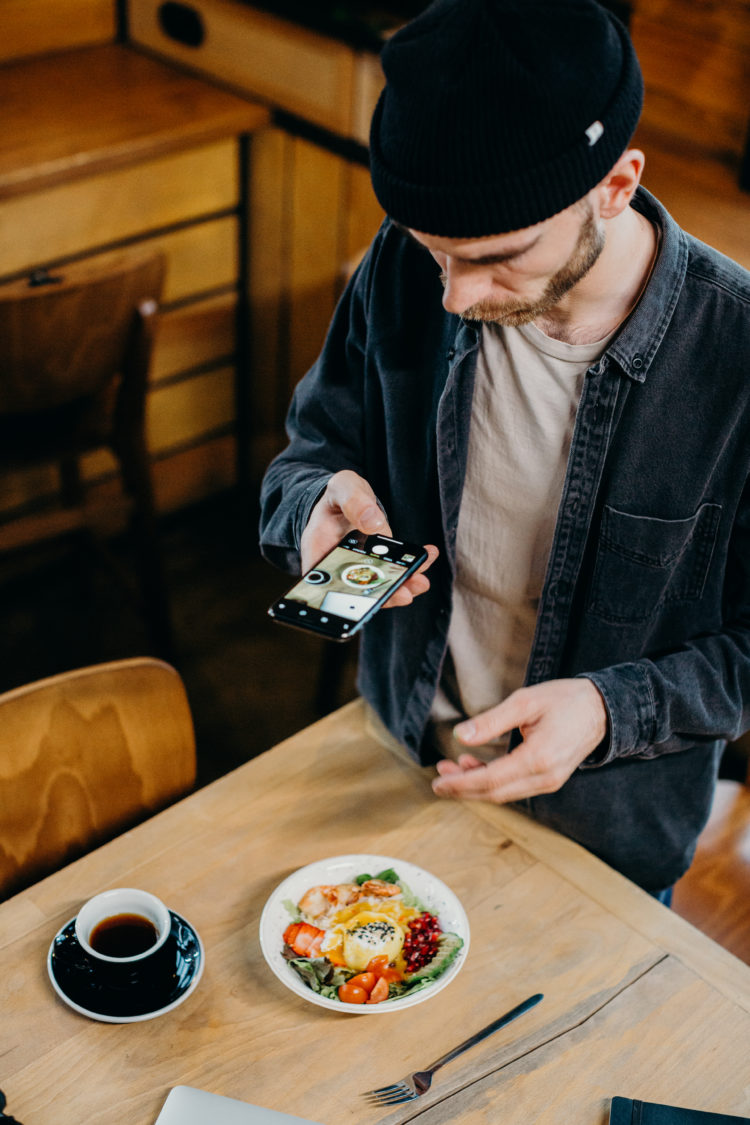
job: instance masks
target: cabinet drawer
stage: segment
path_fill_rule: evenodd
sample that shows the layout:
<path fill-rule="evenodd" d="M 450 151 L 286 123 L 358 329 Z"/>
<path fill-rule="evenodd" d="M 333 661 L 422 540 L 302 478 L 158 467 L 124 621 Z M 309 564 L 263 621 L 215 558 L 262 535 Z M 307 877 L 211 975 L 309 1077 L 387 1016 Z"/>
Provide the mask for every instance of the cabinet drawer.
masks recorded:
<path fill-rule="evenodd" d="M 227 140 L 19 197 L 6 200 L 0 206 L 0 276 L 8 276 L 50 262 L 176 224 L 236 207 L 239 199 L 239 175 L 236 140 Z"/>
<path fill-rule="evenodd" d="M 183 6 L 194 13 L 197 25 L 203 29 L 203 41 L 197 46 L 184 45 L 166 33 L 159 21 L 160 0 L 131 0 L 128 7 L 129 33 L 131 40 L 197 70 L 228 82 L 237 88 L 333 131 L 348 135 L 351 130 L 353 91 L 354 52 L 347 46 L 245 5 L 225 0 L 187 0 Z"/>

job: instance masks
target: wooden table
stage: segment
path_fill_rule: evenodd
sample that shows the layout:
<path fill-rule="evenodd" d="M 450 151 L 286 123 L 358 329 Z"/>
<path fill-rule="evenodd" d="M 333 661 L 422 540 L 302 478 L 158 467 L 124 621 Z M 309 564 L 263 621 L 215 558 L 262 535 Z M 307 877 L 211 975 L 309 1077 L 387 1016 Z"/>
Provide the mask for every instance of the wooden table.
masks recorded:
<path fill-rule="evenodd" d="M 501 1122 L 506 1125 L 606 1125 L 610 1098 L 615 1094 L 750 1116 L 746 1050 L 750 1037 L 750 969 L 575 845 L 508 809 L 437 801 L 428 786 L 432 772 L 398 761 L 370 732 L 362 704 L 357 701 L 0 906 L 0 1081 L 11 1111 L 28 1125 L 108 1125 L 113 1121 L 152 1125 L 171 1086 L 188 1084 L 332 1125 L 347 1122 Z M 458 978 L 432 999 L 398 1014 L 342 1015 L 300 1001 L 269 972 L 259 949 L 258 920 L 268 895 L 291 870 L 321 857 L 364 851 L 404 858 L 428 868 L 457 892 L 470 916 L 472 946 Z M 117 884 L 151 889 L 196 927 L 206 946 L 206 971 L 197 989 L 178 1009 L 152 1021 L 121 1025 L 97 1023 L 73 1012 L 52 993 L 44 965 L 50 940 L 87 897 Z M 427 1063 L 537 990 L 546 996 L 537 1007 L 441 1071 L 427 1097 L 389 1112 L 368 1107 L 357 1095 Z"/>

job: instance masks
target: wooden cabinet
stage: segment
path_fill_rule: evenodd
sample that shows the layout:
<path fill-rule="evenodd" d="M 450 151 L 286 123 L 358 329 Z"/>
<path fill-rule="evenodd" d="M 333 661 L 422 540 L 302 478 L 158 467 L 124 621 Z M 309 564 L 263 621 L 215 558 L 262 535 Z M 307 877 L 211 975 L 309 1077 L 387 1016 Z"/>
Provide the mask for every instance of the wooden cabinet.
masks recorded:
<path fill-rule="evenodd" d="M 269 459 L 285 442 L 283 423 L 294 386 L 319 353 L 337 299 L 354 262 L 370 242 L 384 216 L 373 194 L 366 164 L 366 144 L 371 113 L 382 83 L 378 57 L 254 9 L 238 0 L 186 0 L 178 9 L 195 17 L 185 34 L 200 36 L 200 42 L 182 42 L 180 28 L 164 20 L 162 0 L 128 0 L 128 32 L 134 42 L 172 61 L 225 83 L 245 95 L 264 100 L 276 114 L 277 125 L 254 138 L 249 173 L 249 288 L 252 352 L 249 399 L 251 478 L 258 480 Z"/>
<path fill-rule="evenodd" d="M 115 0 L 19 0 L 2 0 L 0 23 L 2 34 L 0 41 L 0 62 L 35 56 L 50 52 L 113 42 L 117 34 L 117 10 Z"/>
<path fill-rule="evenodd" d="M 159 505 L 163 509 L 177 507 L 234 482 L 237 475 L 237 418 L 241 408 L 236 366 L 248 364 L 245 343 L 247 218 L 244 186 L 247 137 L 268 120 L 265 109 L 124 46 L 111 44 L 31 59 L 0 67 L 0 101 L 8 109 L 0 142 L 0 285 L 43 266 L 64 273 L 67 261 L 106 257 L 124 246 L 156 246 L 166 253 L 168 269 L 148 402 L 148 435 Z M 34 504 L 58 489 L 53 470 L 0 477 L 0 513 Z M 105 453 L 87 459 L 84 470 L 94 490 L 108 497 L 117 476 Z"/>

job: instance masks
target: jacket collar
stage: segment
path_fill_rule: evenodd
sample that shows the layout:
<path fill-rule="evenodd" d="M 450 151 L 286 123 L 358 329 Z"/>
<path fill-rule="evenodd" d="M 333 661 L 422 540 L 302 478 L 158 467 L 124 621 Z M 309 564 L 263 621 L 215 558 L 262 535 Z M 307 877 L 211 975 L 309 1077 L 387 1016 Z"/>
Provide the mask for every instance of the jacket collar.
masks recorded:
<path fill-rule="evenodd" d="M 660 244 L 654 269 L 637 306 L 606 351 L 630 378 L 641 383 L 645 381 L 653 359 L 669 326 L 683 286 L 688 262 L 688 238 L 655 197 L 643 188 L 638 188 L 632 205 L 660 230 Z"/>

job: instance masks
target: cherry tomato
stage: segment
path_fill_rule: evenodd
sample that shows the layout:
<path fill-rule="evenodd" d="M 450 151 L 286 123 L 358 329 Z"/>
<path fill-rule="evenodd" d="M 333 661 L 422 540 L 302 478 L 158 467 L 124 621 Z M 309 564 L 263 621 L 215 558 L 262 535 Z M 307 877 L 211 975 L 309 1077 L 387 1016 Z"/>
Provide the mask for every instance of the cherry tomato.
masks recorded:
<path fill-rule="evenodd" d="M 380 976 L 366 1003 L 371 1004 L 375 1004 L 387 999 L 389 995 L 389 986 L 384 976 Z"/>
<path fill-rule="evenodd" d="M 349 979 L 348 984 L 357 986 L 363 988 L 369 994 L 375 986 L 377 979 L 377 975 L 373 972 L 367 971 L 356 975 Z"/>
<path fill-rule="evenodd" d="M 402 973 L 396 968 L 390 964 L 386 955 L 380 955 L 371 959 L 367 967 L 368 971 L 374 973 L 378 978 L 382 978 L 387 982 L 394 982 L 401 981 L 403 977 Z"/>
<path fill-rule="evenodd" d="M 348 981 L 338 987 L 338 996 L 340 1001 L 345 1003 L 360 1004 L 366 1003 L 368 999 L 368 994 L 365 989 Z"/>

